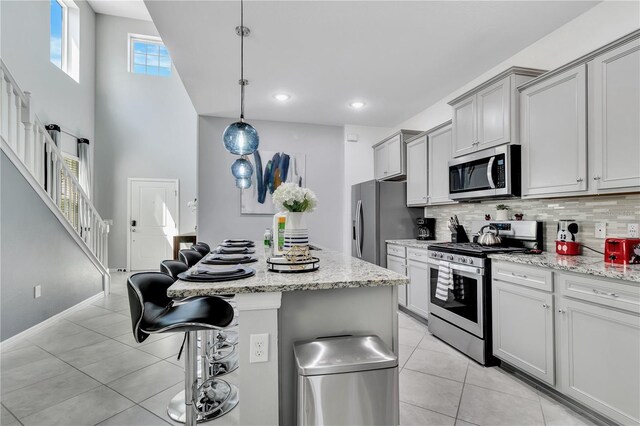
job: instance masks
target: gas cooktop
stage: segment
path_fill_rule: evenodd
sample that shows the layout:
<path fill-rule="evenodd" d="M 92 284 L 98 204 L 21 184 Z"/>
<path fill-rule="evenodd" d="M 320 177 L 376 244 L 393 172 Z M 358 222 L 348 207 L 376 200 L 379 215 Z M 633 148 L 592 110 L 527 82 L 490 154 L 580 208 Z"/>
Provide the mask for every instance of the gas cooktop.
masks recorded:
<path fill-rule="evenodd" d="M 438 243 L 429 245 L 429 250 L 457 254 L 461 254 L 474 255 L 482 257 L 486 257 L 487 254 L 500 253 L 515 253 L 528 251 L 527 249 L 522 247 L 496 246 L 484 246 L 478 243 L 469 242 L 465 243 L 443 242 L 445 243 Z"/>

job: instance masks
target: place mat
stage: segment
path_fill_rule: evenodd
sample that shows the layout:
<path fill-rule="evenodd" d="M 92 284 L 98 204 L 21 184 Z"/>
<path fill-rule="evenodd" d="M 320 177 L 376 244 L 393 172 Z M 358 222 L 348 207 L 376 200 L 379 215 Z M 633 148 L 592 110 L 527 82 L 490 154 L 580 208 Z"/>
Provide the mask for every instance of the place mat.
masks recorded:
<path fill-rule="evenodd" d="M 246 267 L 239 265 L 231 268 L 214 270 L 209 270 L 197 269 L 197 266 L 188 271 L 178 275 L 179 279 L 187 281 L 196 281 L 200 282 L 204 281 L 209 282 L 215 282 L 228 281 L 246 278 L 255 275 L 255 269 Z"/>
<path fill-rule="evenodd" d="M 201 262 L 202 264 L 219 265 L 239 264 L 243 264 L 257 262 L 257 258 L 248 254 L 233 254 L 229 255 L 219 254 L 213 254 L 205 257 Z"/>

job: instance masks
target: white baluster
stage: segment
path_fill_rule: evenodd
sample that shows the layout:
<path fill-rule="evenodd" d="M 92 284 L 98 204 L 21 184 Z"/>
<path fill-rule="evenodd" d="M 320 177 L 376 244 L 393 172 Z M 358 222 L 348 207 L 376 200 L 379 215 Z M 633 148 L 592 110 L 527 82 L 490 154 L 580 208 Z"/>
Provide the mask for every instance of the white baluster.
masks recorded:
<path fill-rule="evenodd" d="M 7 81 L 6 89 L 7 95 L 7 136 L 6 140 L 9 144 L 14 150 L 16 149 L 14 135 L 14 127 L 15 123 L 13 119 L 13 106 L 14 102 L 13 95 L 14 97 L 13 88 L 11 82 Z"/>
<path fill-rule="evenodd" d="M 54 154 L 54 166 L 53 171 L 54 175 L 53 179 L 55 188 L 55 192 L 56 198 L 55 197 L 56 204 L 60 209 L 61 205 L 62 195 L 62 191 L 61 172 L 60 161 L 57 156 L 57 154 Z"/>
<path fill-rule="evenodd" d="M 5 100 L 4 92 L 5 78 L 4 68 L 0 66 L 0 134 L 6 138 L 5 130 L 6 130 L 4 122 L 5 112 L 4 102 Z"/>
<path fill-rule="evenodd" d="M 15 151 L 21 161 L 25 164 L 24 149 L 24 145 L 22 135 L 22 124 L 23 102 L 21 98 L 17 92 L 14 99 L 15 101 Z"/>

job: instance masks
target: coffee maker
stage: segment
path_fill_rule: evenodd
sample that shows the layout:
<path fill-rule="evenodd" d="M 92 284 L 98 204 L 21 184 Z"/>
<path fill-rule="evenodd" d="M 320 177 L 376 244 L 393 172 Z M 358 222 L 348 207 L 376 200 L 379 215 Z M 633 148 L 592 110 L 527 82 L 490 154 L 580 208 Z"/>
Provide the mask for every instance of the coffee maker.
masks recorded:
<path fill-rule="evenodd" d="M 416 240 L 435 240 L 435 218 L 417 218 L 417 234 Z"/>

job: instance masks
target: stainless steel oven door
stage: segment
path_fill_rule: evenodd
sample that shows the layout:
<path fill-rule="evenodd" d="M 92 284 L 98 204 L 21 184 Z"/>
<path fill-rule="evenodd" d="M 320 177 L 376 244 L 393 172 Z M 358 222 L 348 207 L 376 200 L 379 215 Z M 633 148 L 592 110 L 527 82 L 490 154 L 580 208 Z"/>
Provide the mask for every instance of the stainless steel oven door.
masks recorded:
<path fill-rule="evenodd" d="M 453 275 L 453 283 L 454 289 L 448 291 L 449 297 L 446 302 L 435 297 L 438 278 L 439 264 L 435 262 L 429 262 L 429 312 L 459 327 L 480 338 L 484 338 L 483 331 L 483 318 L 484 312 L 483 299 L 483 290 L 485 283 L 484 269 L 470 266 L 459 265 L 451 263 L 451 268 Z"/>

